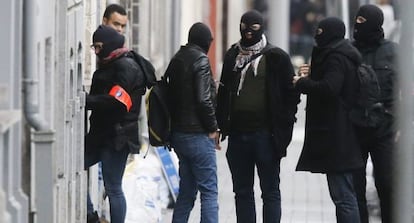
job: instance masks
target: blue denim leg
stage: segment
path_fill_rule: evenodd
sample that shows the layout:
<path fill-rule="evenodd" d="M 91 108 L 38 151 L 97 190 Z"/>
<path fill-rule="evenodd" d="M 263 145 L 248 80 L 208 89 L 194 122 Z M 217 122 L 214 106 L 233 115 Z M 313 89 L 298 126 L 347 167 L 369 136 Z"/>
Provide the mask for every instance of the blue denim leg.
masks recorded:
<path fill-rule="evenodd" d="M 190 134 L 173 132 L 171 143 L 179 159 L 180 189 L 174 209 L 172 223 L 183 223 L 187 222 L 195 201 L 197 193 L 200 190 L 201 206 L 201 223 L 218 223 L 218 203 L 217 199 L 218 195 L 217 182 L 217 170 L 216 159 L 215 144 L 213 139 L 208 138 L 207 134 Z"/>
<path fill-rule="evenodd" d="M 233 189 L 235 196 L 237 222 L 250 223 L 256 222 L 256 215 L 254 195 L 254 170 L 256 165 L 260 182 L 260 187 L 262 192 L 263 208 L 263 220 L 265 223 L 276 222 L 280 222 L 281 216 L 281 201 L 279 185 L 280 181 L 279 175 L 280 169 L 280 159 L 276 157 L 273 141 L 270 133 L 262 130 L 257 132 L 243 133 L 232 133 L 229 139 L 228 149 L 226 155 L 231 173 L 232 173 Z"/>
<path fill-rule="evenodd" d="M 330 195 L 336 207 L 336 213 L 337 223 L 360 223 L 359 211 L 358 206 L 356 195 L 353 185 L 353 178 L 352 173 L 337 173 L 333 174 L 327 174 L 327 178 Z"/>
<path fill-rule="evenodd" d="M 122 188 L 122 178 L 124 173 L 126 162 L 129 152 L 128 150 L 115 151 L 114 149 L 110 148 L 102 148 L 99 150 L 97 150 L 96 154 L 85 154 L 85 162 L 87 167 L 94 164 L 97 161 L 101 161 L 102 167 L 102 172 L 104 183 L 105 191 L 109 198 L 110 210 L 111 222 L 116 223 L 122 223 L 125 221 L 126 209 L 126 202 L 124 194 Z M 88 212 L 93 212 L 93 206 L 88 193 L 88 202 L 87 204 Z"/>
<path fill-rule="evenodd" d="M 125 221 L 126 209 L 126 202 L 124 194 L 122 188 L 122 179 L 124 172 L 129 151 L 127 150 L 116 151 L 111 149 L 103 150 L 102 157 L 102 171 L 104 183 L 105 190 L 108 196 L 109 200 L 110 208 L 111 222 L 116 223 L 122 223 Z"/>

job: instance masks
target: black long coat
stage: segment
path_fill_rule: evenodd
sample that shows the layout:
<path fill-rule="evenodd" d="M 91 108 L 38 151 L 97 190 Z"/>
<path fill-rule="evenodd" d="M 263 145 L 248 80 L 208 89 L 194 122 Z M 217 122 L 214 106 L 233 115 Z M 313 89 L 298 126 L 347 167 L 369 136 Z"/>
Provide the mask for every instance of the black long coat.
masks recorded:
<path fill-rule="evenodd" d="M 275 152 L 280 157 L 286 156 L 286 150 L 292 138 L 293 125 L 296 120 L 297 105 L 300 101 L 299 94 L 294 88 L 292 81 L 294 71 L 288 54 L 281 49 L 268 43 L 262 51 L 266 61 L 266 100 L 269 111 L 269 122 L 271 125 L 272 136 L 275 143 Z M 236 93 L 240 78 L 240 73 L 233 70 L 236 57 L 240 51 L 234 44 L 226 53 L 224 60 L 219 89 L 218 90 L 217 121 L 224 137 L 228 135 L 231 131 L 230 126 L 232 99 Z"/>
<path fill-rule="evenodd" d="M 341 40 L 325 48 L 314 47 L 312 55 L 312 60 L 311 73 L 309 77 L 299 79 L 295 87 L 301 92 L 307 95 L 305 134 L 304 146 L 297 165 L 297 171 L 307 171 L 323 173 L 342 172 L 348 171 L 362 167 L 363 163 L 359 146 L 352 123 L 349 119 L 348 111 L 356 96 L 357 84 L 356 66 L 361 63 L 361 57 L 357 50 L 346 40 Z"/>

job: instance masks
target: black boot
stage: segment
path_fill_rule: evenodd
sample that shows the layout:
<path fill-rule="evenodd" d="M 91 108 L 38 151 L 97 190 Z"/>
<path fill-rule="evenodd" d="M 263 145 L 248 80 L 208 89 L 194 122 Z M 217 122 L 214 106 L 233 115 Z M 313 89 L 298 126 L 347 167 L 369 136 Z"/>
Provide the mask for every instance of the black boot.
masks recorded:
<path fill-rule="evenodd" d="M 87 216 L 87 223 L 100 223 L 99 218 L 99 217 L 96 211 L 92 212 L 94 213 L 88 213 Z"/>

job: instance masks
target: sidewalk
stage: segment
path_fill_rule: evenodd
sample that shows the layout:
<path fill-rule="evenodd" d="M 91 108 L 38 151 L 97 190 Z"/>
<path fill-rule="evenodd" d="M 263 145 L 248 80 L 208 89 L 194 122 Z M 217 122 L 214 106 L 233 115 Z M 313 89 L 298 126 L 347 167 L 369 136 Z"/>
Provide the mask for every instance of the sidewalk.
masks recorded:
<path fill-rule="evenodd" d="M 304 108 L 305 101 L 303 100 L 299 107 L 297 116 L 299 121 L 295 124 L 293 138 L 288 150 L 287 157 L 282 159 L 280 176 L 281 180 L 282 216 L 281 223 L 332 223 L 336 222 L 334 205 L 330 199 L 325 175 L 321 174 L 313 174 L 306 172 L 296 172 L 295 168 L 303 145 L 305 113 Z M 225 149 L 228 145 L 224 144 L 222 146 L 223 150 L 217 152 L 219 188 L 219 217 L 220 223 L 236 223 L 234 200 L 234 195 L 232 191 L 232 183 L 230 173 L 225 156 Z M 258 223 L 262 222 L 262 204 L 258 178 L 256 177 L 255 184 L 256 210 Z M 200 221 L 200 204 L 198 198 L 189 219 L 189 223 L 196 223 Z M 163 219 L 165 223 L 171 222 L 172 209 L 165 212 Z M 379 223 L 380 221 L 372 219 L 371 223 Z"/>

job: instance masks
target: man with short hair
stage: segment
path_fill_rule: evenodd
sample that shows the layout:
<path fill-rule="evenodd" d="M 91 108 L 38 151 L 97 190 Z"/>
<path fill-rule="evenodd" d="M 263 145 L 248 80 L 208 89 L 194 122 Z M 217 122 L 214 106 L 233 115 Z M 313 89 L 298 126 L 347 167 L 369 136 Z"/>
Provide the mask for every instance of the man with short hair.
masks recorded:
<path fill-rule="evenodd" d="M 102 22 L 103 25 L 109 26 L 116 30 L 118 32 L 122 34 L 126 33 L 125 32 L 125 28 L 127 24 L 128 20 L 126 10 L 121 6 L 117 4 L 112 4 L 106 7 L 103 17 Z"/>

